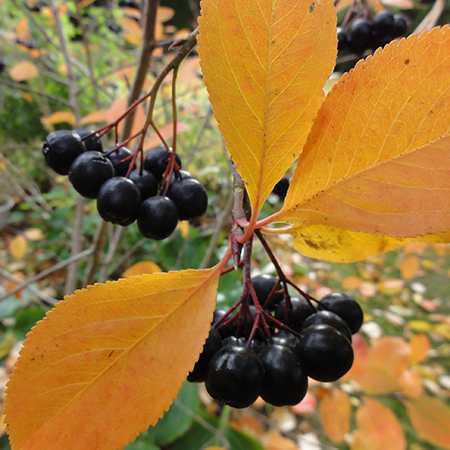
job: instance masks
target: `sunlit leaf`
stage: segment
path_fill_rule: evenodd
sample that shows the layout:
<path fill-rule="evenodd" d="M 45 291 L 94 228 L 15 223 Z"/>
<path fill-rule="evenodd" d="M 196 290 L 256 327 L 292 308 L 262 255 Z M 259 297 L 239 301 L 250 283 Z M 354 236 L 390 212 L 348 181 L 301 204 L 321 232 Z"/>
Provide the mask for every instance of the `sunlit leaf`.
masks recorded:
<path fill-rule="evenodd" d="M 163 6 L 159 6 L 157 10 L 157 14 L 156 19 L 159 22 L 165 22 L 169 20 L 174 16 L 175 12 L 172 8 L 167 7 Z"/>
<path fill-rule="evenodd" d="M 370 256 L 391 251 L 408 243 L 415 242 L 428 242 L 445 243 L 450 242 L 450 232 L 431 235 L 415 238 L 394 238 L 389 236 L 357 232 L 321 225 L 312 225 L 308 226 L 297 226 L 290 229 L 289 233 L 293 235 L 295 249 L 304 256 L 335 262 L 352 262 L 362 260 Z"/>
<path fill-rule="evenodd" d="M 424 396 L 417 399 L 405 401 L 404 403 L 407 409 L 410 420 L 421 438 L 435 445 L 446 449 L 450 449 L 450 408 L 437 398 Z"/>
<path fill-rule="evenodd" d="M 349 230 L 399 237 L 413 237 L 446 232 L 450 230 L 450 138 L 450 28 L 446 26 L 420 36 L 412 35 L 407 39 L 392 43 L 357 64 L 354 70 L 343 76 L 323 104 L 296 168 L 282 211 L 273 219 L 300 225 L 321 224 Z"/>
<path fill-rule="evenodd" d="M 320 410 L 322 425 L 327 436 L 332 440 L 336 442 L 342 442 L 346 433 L 349 431 L 350 425 L 350 415 L 352 407 L 351 406 L 348 394 L 338 389 L 332 389 L 322 398 L 319 409 Z"/>
<path fill-rule="evenodd" d="M 157 272 L 162 272 L 161 268 L 155 263 L 151 261 L 142 261 L 144 262 L 139 262 L 133 265 L 123 272 L 122 277 L 127 278 L 137 275 L 149 274 Z"/>
<path fill-rule="evenodd" d="M 331 0 L 312 2 L 308 0 L 242 0 L 238 1 L 220 0 L 204 0 L 202 4 L 198 41 L 203 73 L 214 111 L 228 148 L 247 187 L 254 214 L 258 213 L 268 194 L 301 152 L 313 120 L 324 97 L 322 89 L 335 64 L 336 46 L 335 10 Z"/>
<path fill-rule="evenodd" d="M 48 116 L 41 118 L 41 122 L 46 126 L 62 123 L 68 123 L 72 125 L 76 125 L 76 118 L 74 114 L 72 112 L 68 111 L 58 111 Z"/>
<path fill-rule="evenodd" d="M 363 405 L 356 411 L 356 421 L 359 429 L 352 434 L 354 439 L 350 447 L 352 450 L 406 450 L 406 440 L 399 421 L 391 410 L 380 402 L 371 398 L 364 398 Z"/>
<path fill-rule="evenodd" d="M 58 304 L 29 334 L 13 374 L 8 384 L 5 407 L 12 450 L 45 448 L 49 450 L 105 450 L 121 448 L 151 424 L 155 424 L 173 400 L 200 352 L 209 329 L 215 303 L 218 279 L 222 267 L 211 269 L 151 274 L 107 283 L 79 291 Z"/>
<path fill-rule="evenodd" d="M 23 61 L 14 65 L 9 72 L 9 76 L 16 81 L 25 81 L 29 80 L 38 76 L 38 69 L 36 65 L 31 62 L 27 61 Z"/>

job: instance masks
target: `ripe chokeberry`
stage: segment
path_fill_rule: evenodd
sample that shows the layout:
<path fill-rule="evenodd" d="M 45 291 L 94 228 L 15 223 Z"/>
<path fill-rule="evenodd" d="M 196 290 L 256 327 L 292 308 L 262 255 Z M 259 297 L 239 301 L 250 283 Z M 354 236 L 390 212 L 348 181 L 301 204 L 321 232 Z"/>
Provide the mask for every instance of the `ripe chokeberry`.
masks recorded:
<path fill-rule="evenodd" d="M 136 220 L 141 202 L 141 195 L 137 186 L 128 178 L 116 176 L 110 179 L 103 184 L 98 192 L 97 201 L 97 208 L 100 215 L 104 220 L 124 226 L 128 226 Z"/>
<path fill-rule="evenodd" d="M 371 24 L 365 19 L 356 19 L 352 24 L 349 29 L 348 42 L 348 47 L 353 53 L 360 54 L 366 50 L 371 38 L 372 31 L 371 30 Z"/>
<path fill-rule="evenodd" d="M 352 335 L 350 329 L 346 323 L 341 317 L 334 313 L 330 311 L 325 310 L 321 310 L 309 316 L 305 321 L 303 325 L 303 330 L 310 326 L 315 325 L 323 324 L 328 325 L 333 327 L 339 331 L 346 336 L 349 341 L 352 342 Z"/>
<path fill-rule="evenodd" d="M 96 199 L 101 186 L 106 182 L 106 181 L 114 176 L 114 168 L 110 160 L 97 151 L 87 151 L 76 158 L 72 164 L 68 173 L 69 179 L 76 191 L 84 197 L 92 199 Z"/>
<path fill-rule="evenodd" d="M 362 309 L 356 300 L 346 294 L 337 292 L 333 292 L 323 297 L 318 304 L 318 309 L 331 311 L 341 317 L 347 324 L 352 334 L 358 332 L 362 325 L 364 320 L 364 315 Z"/>
<path fill-rule="evenodd" d="M 172 234 L 176 228 L 178 223 L 178 211 L 174 202 L 167 197 L 163 196 L 154 196 L 146 199 L 140 206 L 137 216 L 137 223 L 139 231 L 144 237 L 156 240 L 161 240 L 166 238 Z"/>
<path fill-rule="evenodd" d="M 299 340 L 296 336 L 291 333 L 287 332 L 283 330 L 280 330 L 273 334 L 272 339 L 274 344 L 277 345 L 288 346 L 286 347 L 294 348 L 296 344 L 297 344 Z"/>
<path fill-rule="evenodd" d="M 214 328 L 212 327 L 206 340 L 202 351 L 193 369 L 189 374 L 187 378 L 188 382 L 202 382 L 206 380 L 207 369 L 209 362 L 212 357 L 222 346 L 222 339 L 219 332 Z"/>
<path fill-rule="evenodd" d="M 264 380 L 264 368 L 261 361 L 253 351 L 240 346 L 225 346 L 215 353 L 211 359 L 209 365 L 205 385 L 208 392 L 213 398 L 235 408 L 244 408 L 249 406 L 256 401 L 260 393 Z"/>
<path fill-rule="evenodd" d="M 125 158 L 131 157 L 132 153 L 127 147 L 120 147 L 120 148 L 109 154 L 106 156 L 110 159 L 114 166 L 116 175 L 119 176 L 124 177 L 127 173 L 131 163 L 131 158 L 126 161 L 122 162 Z M 108 153 L 110 149 L 109 148 Z"/>
<path fill-rule="evenodd" d="M 152 173 L 160 181 L 167 167 L 169 160 L 170 154 L 164 146 L 158 146 L 148 152 L 145 157 L 144 162 L 144 168 Z M 175 161 L 181 169 L 181 160 L 178 154 L 175 155 Z"/>
<path fill-rule="evenodd" d="M 394 15 L 394 26 L 391 32 L 391 37 L 394 39 L 402 36 L 407 32 L 408 28 L 408 21 L 406 17 L 402 14 L 401 13 L 397 13 L 395 14 Z"/>
<path fill-rule="evenodd" d="M 332 326 L 321 324 L 323 325 L 313 325 L 303 330 L 302 335 L 300 340 L 293 350 L 296 355 L 304 365 L 308 376 L 318 381 L 327 382 L 336 381 L 349 371 L 353 363 L 354 356 L 352 347 L 348 339 L 341 333 Z"/>
<path fill-rule="evenodd" d="M 270 294 L 275 287 L 277 283 L 278 279 L 272 275 L 266 274 L 260 274 L 262 275 L 253 276 L 251 280 L 257 296 L 259 303 L 263 306 L 268 298 Z M 274 307 L 280 303 L 284 298 L 283 292 L 276 292 L 274 291 L 268 303 L 269 308 Z M 281 285 L 278 285 L 277 291 L 283 290 L 282 289 Z M 250 296 L 250 303 L 253 302 Z"/>
<path fill-rule="evenodd" d="M 288 317 L 286 322 L 286 300 L 283 300 L 278 306 L 275 311 L 275 318 L 279 321 L 290 327 L 292 329 L 299 332 L 303 328 L 303 324 L 307 317 L 308 317 L 316 311 L 305 299 L 295 297 L 290 299 L 291 306 L 287 313 Z"/>
<path fill-rule="evenodd" d="M 158 183 L 156 179 L 152 173 L 145 170 L 136 169 L 130 172 L 129 178 L 138 186 L 142 196 L 142 200 L 152 197 L 156 195 L 158 191 Z"/>
<path fill-rule="evenodd" d="M 42 149 L 47 165 L 60 175 L 67 175 L 71 165 L 76 158 L 87 150 L 79 135 L 73 133 L 69 130 L 59 130 L 53 132 L 48 135 Z"/>
<path fill-rule="evenodd" d="M 103 152 L 103 147 L 101 139 L 98 134 L 94 134 L 87 138 L 87 136 L 91 135 L 95 131 L 89 129 L 83 128 L 79 128 L 72 132 L 78 134 L 84 143 L 86 147 L 87 151 L 97 151 L 101 153 Z"/>
<path fill-rule="evenodd" d="M 379 36 L 386 36 L 390 34 L 394 27 L 395 20 L 393 14 L 388 11 L 382 11 L 376 15 L 371 25 L 372 34 Z"/>
<path fill-rule="evenodd" d="M 292 350 L 288 346 L 274 345 L 267 345 L 257 354 L 264 368 L 264 381 L 260 395 L 267 402 L 275 406 L 279 406 L 294 405 L 298 403 L 305 397 L 308 386 L 308 381 L 306 371 L 301 361 L 297 358 Z"/>
<path fill-rule="evenodd" d="M 237 330 L 237 320 L 234 320 L 229 323 L 225 323 L 234 316 L 230 314 L 223 320 L 219 326 L 216 327 L 224 340 L 227 337 L 235 334 Z M 227 310 L 220 308 L 214 311 L 213 316 L 213 325 L 216 325 L 219 320 L 226 314 Z"/>
<path fill-rule="evenodd" d="M 190 179 L 181 180 L 172 184 L 169 188 L 167 195 L 177 206 L 180 220 L 190 220 L 201 216 L 206 212 L 208 204 L 208 198 L 206 190 L 200 182 L 194 179 L 188 178 Z"/>

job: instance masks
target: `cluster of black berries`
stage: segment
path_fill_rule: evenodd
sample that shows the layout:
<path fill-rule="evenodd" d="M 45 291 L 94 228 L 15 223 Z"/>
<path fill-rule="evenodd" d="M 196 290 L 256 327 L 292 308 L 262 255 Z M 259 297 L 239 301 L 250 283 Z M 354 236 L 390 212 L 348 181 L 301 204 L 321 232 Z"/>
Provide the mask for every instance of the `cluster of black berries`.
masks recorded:
<path fill-rule="evenodd" d="M 203 185 L 188 172 L 181 170 L 181 160 L 179 156 L 168 151 L 162 146 L 157 147 L 148 152 L 144 160 L 144 167 L 140 169 L 133 168 L 127 176 L 133 157 L 132 152 L 124 146 L 104 152 L 101 140 L 92 130 L 80 129 L 75 131 L 61 130 L 49 134 L 43 146 L 43 152 L 47 165 L 61 175 L 68 175 L 69 179 L 76 191 L 86 198 L 97 199 L 97 208 L 100 215 L 104 220 L 123 226 L 127 226 L 136 221 L 141 234 L 145 237 L 157 240 L 165 239 L 172 234 L 180 220 L 190 220 L 201 216 L 206 212 L 208 201 L 207 192 Z M 170 158 L 175 158 L 175 170 L 169 183 L 166 195 L 158 195 Z"/>
<path fill-rule="evenodd" d="M 382 11 L 375 16 L 371 22 L 365 18 L 358 18 L 351 23 L 347 30 L 338 26 L 338 51 L 341 52 L 347 50 L 355 54 L 361 54 L 368 50 L 375 51 L 377 48 L 382 47 L 394 39 L 405 35 L 408 29 L 408 22 L 404 15 L 399 13 L 393 14 L 388 11 Z"/>
<path fill-rule="evenodd" d="M 276 327 L 276 322 L 266 318 L 271 334 L 271 340 L 265 338 L 260 329 L 249 343 L 248 338 L 255 316 L 255 308 L 252 304 L 243 319 L 239 315 L 222 318 L 226 314 L 225 310 L 217 309 L 214 314 L 213 322 L 202 352 L 193 370 L 188 376 L 188 382 L 205 382 L 206 389 L 213 398 L 236 408 L 249 407 L 260 395 L 266 402 L 276 406 L 295 405 L 301 401 L 306 394 L 308 387 L 308 377 L 324 382 L 336 381 L 349 371 L 353 363 L 352 335 L 359 330 L 363 322 L 363 312 L 358 303 L 350 296 L 340 293 L 332 293 L 322 298 L 316 306 L 302 298 L 290 298 L 290 307 L 287 303 L 283 293 L 277 290 L 277 278 L 267 275 L 253 277 L 252 282 L 259 300 L 265 311 L 278 321 L 288 326 L 294 333 Z"/>

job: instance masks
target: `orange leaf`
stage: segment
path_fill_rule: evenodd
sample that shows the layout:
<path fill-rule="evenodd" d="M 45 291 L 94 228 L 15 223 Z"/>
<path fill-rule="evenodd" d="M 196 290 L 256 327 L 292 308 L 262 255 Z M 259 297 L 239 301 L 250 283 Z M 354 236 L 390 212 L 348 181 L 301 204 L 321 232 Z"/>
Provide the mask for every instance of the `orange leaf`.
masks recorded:
<path fill-rule="evenodd" d="M 155 263 L 150 261 L 145 261 L 143 262 L 139 262 L 135 264 L 126 270 L 122 275 L 125 279 L 126 278 L 137 275 L 149 274 L 157 272 L 162 272 L 161 268 Z"/>
<path fill-rule="evenodd" d="M 142 41 L 143 34 L 143 30 L 135 20 L 131 18 L 127 17 L 122 17 L 119 21 L 121 27 L 126 36 L 130 35 L 135 42 L 131 42 L 137 44 Z"/>
<path fill-rule="evenodd" d="M 409 345 L 411 349 L 411 353 L 410 358 L 411 364 L 415 364 L 420 363 L 428 359 L 428 352 L 432 347 L 429 338 L 424 334 L 422 333 L 415 336 L 409 341 Z"/>
<path fill-rule="evenodd" d="M 379 401 L 369 398 L 364 398 L 364 404 L 357 410 L 356 417 L 356 421 L 359 429 L 356 433 L 356 442 L 352 443 L 351 450 L 406 450 L 406 440 L 400 424 L 393 412 Z"/>
<path fill-rule="evenodd" d="M 395 337 L 382 337 L 370 348 L 362 361 L 358 361 L 347 374 L 348 377 L 356 381 L 366 393 L 373 395 L 383 394 L 393 392 L 400 389 L 398 380 L 402 372 L 408 368 L 410 363 L 410 347 L 403 339 Z"/>
<path fill-rule="evenodd" d="M 29 334 L 7 387 L 5 408 L 12 449 L 85 450 L 101 450 L 122 448 L 150 425 L 154 425 L 171 404 L 201 350 L 210 326 L 215 303 L 218 280 L 222 267 L 218 266 L 212 269 L 150 274 L 97 285 L 77 292 L 58 304 Z"/>
<path fill-rule="evenodd" d="M 172 8 L 161 6 L 159 6 L 157 10 L 157 14 L 156 19 L 157 21 L 162 23 L 167 21 L 171 19 L 174 16 L 175 12 Z"/>
<path fill-rule="evenodd" d="M 28 61 L 23 61 L 14 65 L 9 72 L 9 76 L 16 81 L 24 81 L 29 80 L 38 76 L 38 69 L 35 64 Z"/>
<path fill-rule="evenodd" d="M 355 69 L 344 75 L 327 97 L 315 121 L 304 150 L 301 154 L 282 211 L 272 219 L 300 225 L 319 224 L 350 230 L 396 237 L 414 237 L 450 231 L 450 210 L 447 206 L 450 202 L 450 110 L 450 28 L 446 26 L 420 35 L 411 35 L 409 39 L 393 42 L 358 64 Z"/>
<path fill-rule="evenodd" d="M 408 369 L 408 370 L 403 371 L 399 378 L 399 385 L 403 393 L 408 397 L 412 398 L 416 398 L 420 397 L 423 393 L 423 384 L 421 375 L 419 373 L 412 371 Z"/>
<path fill-rule="evenodd" d="M 241 0 L 237 2 L 226 0 L 206 0 L 201 3 L 202 7 L 198 39 L 202 70 L 214 111 L 228 148 L 246 185 L 252 206 L 254 219 L 258 214 L 263 203 L 276 184 L 300 153 L 324 96 L 322 89 L 335 64 L 336 46 L 335 10 L 332 1 L 288 0 L 281 1 L 267 0 Z"/>
<path fill-rule="evenodd" d="M 295 226 L 288 231 L 294 238 L 294 246 L 297 251 L 303 255 L 308 257 L 335 262 L 353 262 L 362 260 L 370 256 L 390 251 L 411 242 L 420 242 L 424 241 L 428 242 L 445 243 L 450 242 L 450 232 L 424 236 L 416 238 L 394 238 L 389 236 L 357 232 L 321 225 L 312 225 L 308 226 Z"/>
<path fill-rule="evenodd" d="M 97 110 L 93 112 L 89 114 L 88 114 L 81 119 L 80 124 L 83 125 L 95 123 L 99 123 L 105 121 L 106 121 L 106 116 L 108 112 L 107 110 Z"/>
<path fill-rule="evenodd" d="M 17 37 L 22 40 L 26 40 L 29 36 L 29 32 L 28 19 L 26 18 L 21 19 L 16 27 Z"/>
<path fill-rule="evenodd" d="M 75 116 L 72 112 L 68 111 L 57 111 L 51 115 L 46 117 L 41 118 L 41 121 L 44 126 L 47 126 L 55 124 L 63 123 L 67 123 L 72 125 L 76 125 L 76 120 Z"/>
<path fill-rule="evenodd" d="M 404 402 L 407 409 L 410 420 L 421 438 L 432 444 L 446 449 L 450 449 L 450 408 L 438 399 L 433 397 L 423 396 L 417 399 Z"/>
<path fill-rule="evenodd" d="M 346 433 L 349 431 L 350 425 L 350 414 L 352 409 L 348 394 L 338 389 L 332 389 L 323 397 L 319 407 L 323 428 L 327 436 L 332 440 L 336 442 L 342 442 Z"/>
<path fill-rule="evenodd" d="M 401 271 L 402 277 L 405 281 L 406 280 L 413 278 L 420 267 L 420 261 L 419 259 L 415 254 L 404 259 L 401 266 Z"/>

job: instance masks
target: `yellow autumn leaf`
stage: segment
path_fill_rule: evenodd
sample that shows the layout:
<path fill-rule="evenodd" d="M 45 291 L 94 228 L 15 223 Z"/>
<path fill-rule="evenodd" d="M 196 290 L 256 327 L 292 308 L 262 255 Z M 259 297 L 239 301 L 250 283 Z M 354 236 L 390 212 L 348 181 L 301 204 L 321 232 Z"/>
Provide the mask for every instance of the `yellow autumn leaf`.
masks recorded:
<path fill-rule="evenodd" d="M 41 118 L 41 122 L 46 126 L 62 123 L 67 123 L 72 125 L 76 125 L 76 120 L 75 116 L 72 112 L 68 111 L 58 111 L 48 116 Z"/>
<path fill-rule="evenodd" d="M 150 261 L 142 261 L 144 262 L 139 262 L 130 267 L 122 273 L 122 277 L 127 278 L 137 275 L 149 274 L 157 272 L 162 272 L 161 268 L 155 263 Z"/>
<path fill-rule="evenodd" d="M 450 138 L 450 70 L 450 28 L 446 26 L 420 35 L 413 35 L 398 42 L 392 42 L 364 61 L 360 61 L 352 71 L 342 77 L 323 103 L 299 160 L 282 211 L 273 216 L 272 220 L 289 222 L 296 225 L 320 224 L 355 231 L 398 237 L 414 237 L 446 232 L 450 230 Z"/>
<path fill-rule="evenodd" d="M 335 9 L 331 0 L 312 2 L 308 0 L 287 0 L 276 2 L 272 0 L 241 0 L 237 2 L 226 0 L 203 0 L 199 23 L 199 51 L 204 78 L 213 108 L 226 144 L 246 185 L 255 219 L 264 201 L 277 183 L 301 152 L 318 110 L 324 98 L 322 88 L 335 65 L 336 47 L 336 24 Z"/>
<path fill-rule="evenodd" d="M 389 236 L 357 232 L 321 225 L 311 225 L 307 226 L 295 226 L 288 231 L 294 238 L 294 246 L 297 251 L 305 256 L 335 262 L 353 262 L 362 260 L 372 255 L 376 255 L 390 251 L 409 243 L 422 242 L 446 243 L 450 242 L 450 232 L 424 236 L 413 238 L 394 238 Z"/>
<path fill-rule="evenodd" d="M 26 81 L 34 78 L 38 76 L 38 69 L 36 65 L 31 62 L 27 61 L 23 61 L 14 65 L 9 72 L 9 76 L 16 81 Z"/>
<path fill-rule="evenodd" d="M 27 248 L 27 242 L 26 238 L 22 235 L 16 235 L 11 241 L 9 245 L 9 251 L 12 256 L 16 259 L 19 260 L 23 258 L 26 252 Z"/>
<path fill-rule="evenodd" d="M 445 449 L 450 449 L 450 408 L 440 400 L 433 397 L 423 396 L 416 399 L 411 399 L 404 402 L 411 422 L 421 438 L 430 443 Z"/>
<path fill-rule="evenodd" d="M 96 285 L 80 291 L 60 302 L 28 335 L 7 387 L 5 410 L 12 450 L 44 449 L 49 450 L 114 450 L 122 448 L 150 425 L 154 425 L 171 404 L 201 350 L 209 330 L 215 303 L 218 280 L 223 267 L 217 266 L 212 269 L 150 274 Z"/>

